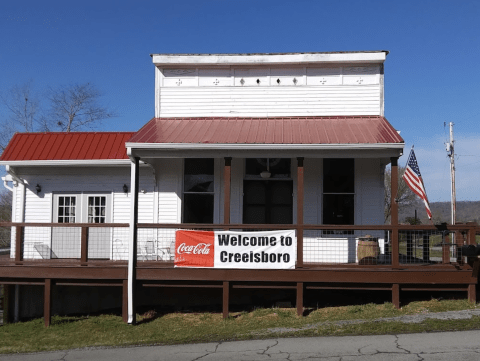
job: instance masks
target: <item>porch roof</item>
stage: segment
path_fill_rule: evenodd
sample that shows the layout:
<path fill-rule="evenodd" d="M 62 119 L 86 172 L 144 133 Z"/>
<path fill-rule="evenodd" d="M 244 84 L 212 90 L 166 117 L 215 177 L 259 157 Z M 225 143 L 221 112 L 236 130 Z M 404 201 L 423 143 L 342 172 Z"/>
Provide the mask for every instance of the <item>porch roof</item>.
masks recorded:
<path fill-rule="evenodd" d="M 389 145 L 393 148 L 403 147 L 404 140 L 386 119 L 381 116 L 313 116 L 309 117 L 280 117 L 258 118 L 234 117 L 201 117 L 179 118 L 153 118 L 127 141 L 126 148 L 163 148 L 162 145 L 168 146 L 177 145 L 181 148 L 185 147 L 198 148 L 194 145 L 202 145 L 206 147 L 218 145 L 238 145 L 268 145 L 285 146 L 344 145 L 354 146 L 371 145 Z"/>

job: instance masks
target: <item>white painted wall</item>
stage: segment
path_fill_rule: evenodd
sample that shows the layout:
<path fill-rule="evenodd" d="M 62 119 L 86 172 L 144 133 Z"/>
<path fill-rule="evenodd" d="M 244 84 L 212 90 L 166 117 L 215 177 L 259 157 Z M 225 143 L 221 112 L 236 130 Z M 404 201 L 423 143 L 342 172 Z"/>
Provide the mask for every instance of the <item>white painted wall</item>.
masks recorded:
<path fill-rule="evenodd" d="M 92 167 L 52 167 L 34 168 L 21 168 L 16 172 L 26 181 L 25 208 L 25 222 L 48 223 L 53 222 L 53 194 L 67 193 L 74 194 L 94 194 L 99 193 L 111 196 L 111 222 L 116 223 L 128 223 L 130 211 L 130 189 L 127 194 L 122 191 L 124 183 L 130 188 L 130 167 L 110 167 L 106 168 Z M 140 170 L 140 190 L 144 190 L 139 194 L 139 222 L 146 223 L 154 222 L 154 208 L 155 184 L 152 169 L 143 166 Z M 40 254 L 34 248 L 34 243 L 40 243 L 51 247 L 51 228 L 26 227 L 24 239 L 24 258 L 40 259 Z M 112 251 L 111 255 L 113 259 L 127 259 L 126 247 L 128 236 L 128 228 L 115 228 L 110 233 Z M 152 234 L 153 230 L 141 230 L 140 233 L 144 239 Z M 42 191 L 37 195 L 35 188 L 36 184 L 41 185 Z"/>
<path fill-rule="evenodd" d="M 21 175 L 26 181 L 25 222 L 52 222 L 53 193 L 107 193 L 112 195 L 112 223 L 128 223 L 130 210 L 130 193 L 123 193 L 123 184 L 130 186 L 130 171 L 129 167 L 105 168 L 53 168 L 25 169 Z M 140 173 L 139 216 L 139 223 L 181 223 L 182 211 L 183 159 L 156 159 L 153 168 L 143 166 Z M 384 167 L 379 159 L 355 159 L 355 224 L 383 224 L 383 175 Z M 305 262 L 330 262 L 334 263 L 355 262 L 356 246 L 356 238 L 365 232 L 347 236 L 326 236 L 320 231 L 306 231 L 304 238 L 304 250 Z M 322 224 L 322 207 L 323 159 L 306 158 L 304 162 L 304 224 Z M 243 197 L 244 159 L 235 158 L 232 160 L 231 223 L 241 223 L 243 216 Z M 155 242 L 155 247 L 168 249 L 175 238 L 175 229 L 139 229 L 138 252 L 140 260 L 149 259 L 146 248 L 148 242 Z M 34 248 L 34 243 L 39 242 L 47 245 L 51 244 L 51 231 L 49 227 L 39 228 L 27 227 L 25 231 L 25 258 L 40 258 L 39 254 Z M 223 170 L 224 158 L 217 158 L 215 165 L 215 223 L 223 223 Z M 127 260 L 128 228 L 115 228 L 111 234 L 112 260 Z M 294 222 L 296 222 L 296 159 L 292 159 L 292 177 L 294 181 Z M 15 188 L 15 210 L 21 209 L 19 202 L 21 186 Z M 42 186 L 42 192 L 37 195 L 34 188 L 37 183 Z M 371 235 L 383 238 L 383 232 L 369 232 Z M 15 211 L 15 219 L 21 219 L 19 212 Z"/>
<path fill-rule="evenodd" d="M 323 67 L 264 67 L 253 68 L 237 67 L 215 68 L 190 68 L 176 69 L 170 68 L 156 69 L 156 117 L 207 116 L 251 116 L 255 117 L 276 116 L 302 116 L 383 115 L 383 75 L 379 63 L 375 65 Z"/>

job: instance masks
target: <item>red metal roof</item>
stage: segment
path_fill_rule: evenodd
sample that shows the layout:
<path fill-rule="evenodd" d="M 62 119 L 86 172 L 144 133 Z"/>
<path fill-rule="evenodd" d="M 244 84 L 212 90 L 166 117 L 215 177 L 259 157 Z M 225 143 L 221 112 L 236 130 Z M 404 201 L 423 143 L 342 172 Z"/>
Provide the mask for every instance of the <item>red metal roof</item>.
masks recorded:
<path fill-rule="evenodd" d="M 125 142 L 135 133 L 131 132 L 49 132 L 47 133 L 17 133 L 13 136 L 0 158 L 0 161 L 18 161 L 41 160 L 103 160 L 128 159 L 126 153 Z"/>
<path fill-rule="evenodd" d="M 314 116 L 310 117 L 284 117 L 262 118 L 216 117 L 172 118 L 154 118 L 150 121 L 129 139 L 127 143 L 148 143 L 231 144 L 375 144 L 404 143 L 403 139 L 387 120 L 381 116 L 361 116 L 323 117 Z"/>
<path fill-rule="evenodd" d="M 380 116 L 346 116 L 342 117 L 284 117 L 262 118 L 218 117 L 170 118 L 154 118 L 137 132 L 80 132 L 58 133 L 16 133 L 1 156 L 0 161 L 66 160 L 104 160 L 127 159 L 125 143 L 222 144 L 375 144 L 404 143 L 403 139 L 385 118 Z"/>

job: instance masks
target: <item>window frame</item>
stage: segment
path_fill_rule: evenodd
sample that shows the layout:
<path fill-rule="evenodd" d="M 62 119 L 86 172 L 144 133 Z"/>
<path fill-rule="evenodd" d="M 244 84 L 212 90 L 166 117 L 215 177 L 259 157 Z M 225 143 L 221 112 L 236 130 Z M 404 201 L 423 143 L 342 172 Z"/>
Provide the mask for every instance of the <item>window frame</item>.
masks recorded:
<path fill-rule="evenodd" d="M 182 179 L 182 204 L 181 215 L 182 223 L 189 223 L 185 221 L 186 202 L 187 204 L 185 195 L 208 195 L 212 197 L 211 213 L 211 217 L 212 221 L 211 224 L 215 223 L 215 218 L 216 190 L 217 185 L 216 176 L 216 169 L 215 158 L 183 158 Z M 207 159 L 211 160 L 212 164 L 212 175 L 213 181 L 212 191 L 185 191 L 186 171 L 186 162 L 192 160 L 197 160 L 199 159 Z M 194 222 L 201 224 L 209 224 L 211 223 L 198 222 Z"/>
<path fill-rule="evenodd" d="M 323 169 L 322 176 L 323 180 L 322 185 L 322 224 L 332 224 L 340 226 L 347 225 L 355 225 L 356 198 L 356 165 L 355 158 L 325 158 L 323 161 Z M 328 176 L 326 171 L 326 167 L 325 160 L 331 161 L 340 160 L 351 160 L 353 164 L 352 165 L 351 175 L 353 183 L 353 191 L 337 191 L 325 192 L 326 177 Z M 353 207 L 351 221 L 347 221 L 346 223 L 326 223 L 326 196 L 343 196 L 347 197 L 352 198 L 351 202 Z M 324 234 L 353 234 L 353 231 L 323 231 Z"/>
<path fill-rule="evenodd" d="M 112 201 L 112 193 L 102 192 L 53 192 L 52 213 L 53 223 L 67 223 L 65 222 L 58 222 L 59 212 L 59 199 L 62 197 L 75 197 L 76 199 L 75 221 L 70 223 L 88 223 L 95 224 L 98 222 L 88 222 L 88 199 L 91 197 L 105 197 L 105 222 L 99 222 L 102 223 L 112 223 L 113 216 Z"/>

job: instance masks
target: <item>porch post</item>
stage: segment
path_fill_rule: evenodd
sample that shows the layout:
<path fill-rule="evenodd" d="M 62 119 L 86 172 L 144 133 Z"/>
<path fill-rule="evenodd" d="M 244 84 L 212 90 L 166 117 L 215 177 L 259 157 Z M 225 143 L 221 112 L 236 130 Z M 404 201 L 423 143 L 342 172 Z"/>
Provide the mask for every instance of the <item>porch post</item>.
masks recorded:
<path fill-rule="evenodd" d="M 303 165 L 304 157 L 297 157 L 297 164 L 298 162 L 297 171 L 297 268 L 303 268 L 303 219 L 304 197 L 304 163 Z"/>
<path fill-rule="evenodd" d="M 392 246 L 391 259 L 392 257 L 392 268 L 399 268 L 399 249 L 398 226 L 398 205 L 397 201 L 398 181 L 398 157 L 392 157 L 391 160 L 391 225 L 393 226 L 391 238 Z"/>
<path fill-rule="evenodd" d="M 19 265 L 23 264 L 23 238 L 24 227 L 22 226 L 15 226 L 15 232 L 16 230 L 15 239 L 15 265 Z"/>
<path fill-rule="evenodd" d="M 303 316 L 303 303 L 304 283 L 302 282 L 297 282 L 296 289 L 296 301 L 297 315 L 299 316 Z"/>
<path fill-rule="evenodd" d="M 225 157 L 224 174 L 224 224 L 230 224 L 230 209 L 231 189 L 231 164 L 232 158 L 230 157 Z"/>
<path fill-rule="evenodd" d="M 229 317 L 229 309 L 230 289 L 230 282 L 228 281 L 223 281 L 223 288 L 222 286 L 223 296 L 222 304 L 223 318 L 225 319 Z"/>
<path fill-rule="evenodd" d="M 45 327 L 46 327 L 50 326 L 51 322 L 51 305 L 52 285 L 52 280 L 50 279 L 45 279 L 44 292 L 44 319 Z"/>
<path fill-rule="evenodd" d="M 392 302 L 395 308 L 399 309 L 400 307 L 400 285 L 398 284 L 393 284 L 392 287 Z"/>
<path fill-rule="evenodd" d="M 138 212 L 138 199 L 139 177 L 139 157 L 133 157 L 131 165 L 131 187 L 130 191 L 131 201 L 130 215 L 129 238 L 129 248 L 128 271 L 128 323 L 134 325 L 136 322 L 136 304 L 135 299 L 136 277 L 137 249 L 137 234 Z"/>
<path fill-rule="evenodd" d="M 87 266 L 88 256 L 88 236 L 89 228 L 82 225 L 81 230 L 81 266 Z"/>

